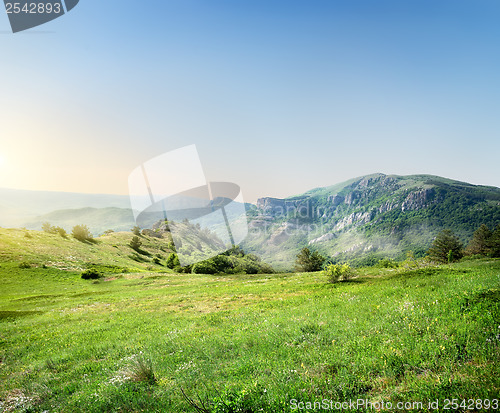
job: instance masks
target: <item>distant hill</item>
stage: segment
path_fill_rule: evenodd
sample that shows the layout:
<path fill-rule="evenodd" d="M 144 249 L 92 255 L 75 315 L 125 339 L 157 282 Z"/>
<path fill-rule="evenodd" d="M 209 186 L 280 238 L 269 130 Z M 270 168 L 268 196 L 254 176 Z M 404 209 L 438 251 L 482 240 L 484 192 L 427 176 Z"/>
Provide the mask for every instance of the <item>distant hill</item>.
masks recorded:
<path fill-rule="evenodd" d="M 300 195 L 284 199 L 270 198 L 261 198 L 249 213 L 251 234 L 243 244 L 244 249 L 260 255 L 277 268 L 292 268 L 297 252 L 304 246 L 309 246 L 338 261 L 349 261 L 355 264 L 370 264 L 383 257 L 402 258 L 410 249 L 418 256 L 423 255 L 430 245 L 434 236 L 442 229 L 449 228 L 456 232 L 465 243 L 482 223 L 492 228 L 500 223 L 500 189 L 495 187 L 479 186 L 430 175 L 419 175 L 403 176 L 374 174 L 356 178 L 330 187 L 317 188 Z"/>
<path fill-rule="evenodd" d="M 135 224 L 134 217 L 131 209 L 116 208 L 112 207 L 108 208 L 92 208 L 88 207 L 86 208 L 61 210 L 48 213 L 26 222 L 22 226 L 28 229 L 33 229 L 40 230 L 43 222 L 48 222 L 52 225 L 61 227 L 70 232 L 74 225 L 85 224 L 94 235 L 99 235 L 110 229 L 117 231 L 129 231 Z"/>
<path fill-rule="evenodd" d="M 21 190 L 0 188 L 0 226 L 5 227 L 16 227 L 25 225 L 28 221 L 36 219 L 36 217 L 55 211 L 62 210 L 88 208 L 113 208 L 130 209 L 129 197 L 125 195 L 95 194 L 72 193 L 62 192 Z"/>

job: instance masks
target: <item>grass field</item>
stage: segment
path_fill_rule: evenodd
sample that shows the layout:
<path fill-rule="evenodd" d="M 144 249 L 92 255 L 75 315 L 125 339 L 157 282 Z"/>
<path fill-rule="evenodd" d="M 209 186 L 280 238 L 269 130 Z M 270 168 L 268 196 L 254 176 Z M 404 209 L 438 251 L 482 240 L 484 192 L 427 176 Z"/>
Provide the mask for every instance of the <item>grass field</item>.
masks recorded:
<path fill-rule="evenodd" d="M 290 401 L 317 402 L 326 399 L 336 402 L 359 398 L 374 402 L 399 402 L 439 400 L 442 407 L 445 399 L 498 399 L 500 393 L 500 260 L 466 261 L 453 265 L 402 272 L 392 269 L 360 269 L 358 278 L 348 282 L 328 284 L 320 273 L 294 274 L 210 276 L 151 272 L 113 274 L 101 281 L 82 281 L 80 272 L 50 267 L 19 268 L 20 255 L 12 260 L 12 252 L 3 254 L 0 263 L 0 411 L 57 412 L 196 412 L 182 393 L 208 412 L 283 412 L 298 411 Z"/>

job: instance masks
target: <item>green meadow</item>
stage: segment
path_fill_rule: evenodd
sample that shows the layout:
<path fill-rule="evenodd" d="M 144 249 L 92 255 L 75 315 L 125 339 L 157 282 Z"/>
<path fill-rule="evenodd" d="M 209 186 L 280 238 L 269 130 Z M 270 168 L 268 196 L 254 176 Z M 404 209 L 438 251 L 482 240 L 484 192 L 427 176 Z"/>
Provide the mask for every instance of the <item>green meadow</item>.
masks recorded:
<path fill-rule="evenodd" d="M 294 408 L 325 400 L 337 402 L 361 399 L 374 403 L 424 402 L 439 400 L 440 409 L 448 398 L 469 403 L 453 411 L 471 411 L 469 399 L 474 399 L 473 410 L 480 410 L 500 396 L 500 260 L 469 260 L 450 265 L 409 270 L 360 268 L 355 279 L 330 285 L 322 273 L 295 273 L 264 275 L 204 275 L 167 273 L 158 268 L 137 267 L 121 272 L 116 268 L 128 266 L 124 246 L 115 239 L 99 246 L 46 237 L 44 251 L 34 251 L 36 239 L 23 239 L 21 231 L 9 234 L 4 230 L 0 261 L 0 412 L 269 412 L 318 411 Z M 103 280 L 81 280 L 80 276 L 85 249 L 103 257 L 101 265 L 110 264 L 111 270 Z M 74 265 L 55 265 L 63 261 L 62 242 L 74 242 Z M 123 257 L 113 255 L 112 250 L 124 250 Z M 33 242 L 31 248 L 20 247 Z"/>

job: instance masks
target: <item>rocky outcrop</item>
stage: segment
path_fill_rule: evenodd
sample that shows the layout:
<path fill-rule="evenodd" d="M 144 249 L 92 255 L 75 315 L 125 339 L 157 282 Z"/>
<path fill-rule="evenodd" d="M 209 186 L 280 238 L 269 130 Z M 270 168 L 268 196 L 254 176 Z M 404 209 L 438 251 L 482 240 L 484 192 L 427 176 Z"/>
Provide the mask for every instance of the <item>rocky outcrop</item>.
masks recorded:
<path fill-rule="evenodd" d="M 327 199 L 328 204 L 332 204 L 334 208 L 335 207 L 336 207 L 344 202 L 345 198 L 343 196 L 339 195 L 332 195 L 331 197 L 330 195 Z"/>
<path fill-rule="evenodd" d="M 340 231 L 346 227 L 356 223 L 357 224 L 362 224 L 367 223 L 371 221 L 374 215 L 373 211 L 366 212 L 355 212 L 337 222 L 334 228 L 336 231 Z"/>
<path fill-rule="evenodd" d="M 331 233 L 327 233 L 315 239 L 309 241 L 308 245 L 311 245 L 324 242 L 329 241 L 335 238 L 336 237 L 335 234 Z"/>
<path fill-rule="evenodd" d="M 417 210 L 423 208 L 427 206 L 433 202 L 435 197 L 435 188 L 427 188 L 429 189 L 424 189 L 417 191 L 410 192 L 404 201 L 401 206 L 401 211 Z"/>
<path fill-rule="evenodd" d="M 353 192 L 349 192 L 345 198 L 344 203 L 350 206 L 351 206 L 358 201 L 361 197 L 361 192 L 357 191 L 351 191 Z"/>
<path fill-rule="evenodd" d="M 308 197 L 305 197 L 293 199 L 282 199 L 266 197 L 257 199 L 257 207 L 263 215 L 274 217 L 287 216 L 290 214 L 297 214 L 304 218 L 313 216 L 314 210 Z"/>
<path fill-rule="evenodd" d="M 274 245 L 278 245 L 283 243 L 289 239 L 289 237 L 295 234 L 300 231 L 300 232 L 307 233 L 312 230 L 310 226 L 301 226 L 291 222 L 285 222 L 276 229 L 270 237 L 268 243 Z"/>
<path fill-rule="evenodd" d="M 387 201 L 378 208 L 378 212 L 381 214 L 388 212 L 394 209 L 399 207 L 399 204 L 393 201 Z"/>

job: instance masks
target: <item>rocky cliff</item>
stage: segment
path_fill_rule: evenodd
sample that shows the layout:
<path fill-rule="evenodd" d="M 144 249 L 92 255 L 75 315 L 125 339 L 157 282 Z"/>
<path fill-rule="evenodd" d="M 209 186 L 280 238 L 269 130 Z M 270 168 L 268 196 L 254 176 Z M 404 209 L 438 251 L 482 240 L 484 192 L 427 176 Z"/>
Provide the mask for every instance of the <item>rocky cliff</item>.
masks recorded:
<path fill-rule="evenodd" d="M 288 262 L 293 262 L 295 254 L 305 245 L 309 245 L 332 257 L 340 255 L 344 258 L 370 253 L 382 255 L 399 256 L 409 250 L 423 254 L 438 231 L 444 228 L 453 228 L 465 242 L 482 222 L 492 227 L 500 223 L 500 188 L 479 186 L 428 175 L 397 176 L 393 175 L 375 174 L 352 180 L 347 183 L 325 188 L 318 188 L 299 196 L 284 199 L 272 198 L 260 198 L 250 216 L 251 235 L 245 243 L 245 248 L 264 256 L 266 260 L 276 264 L 286 255 Z"/>

